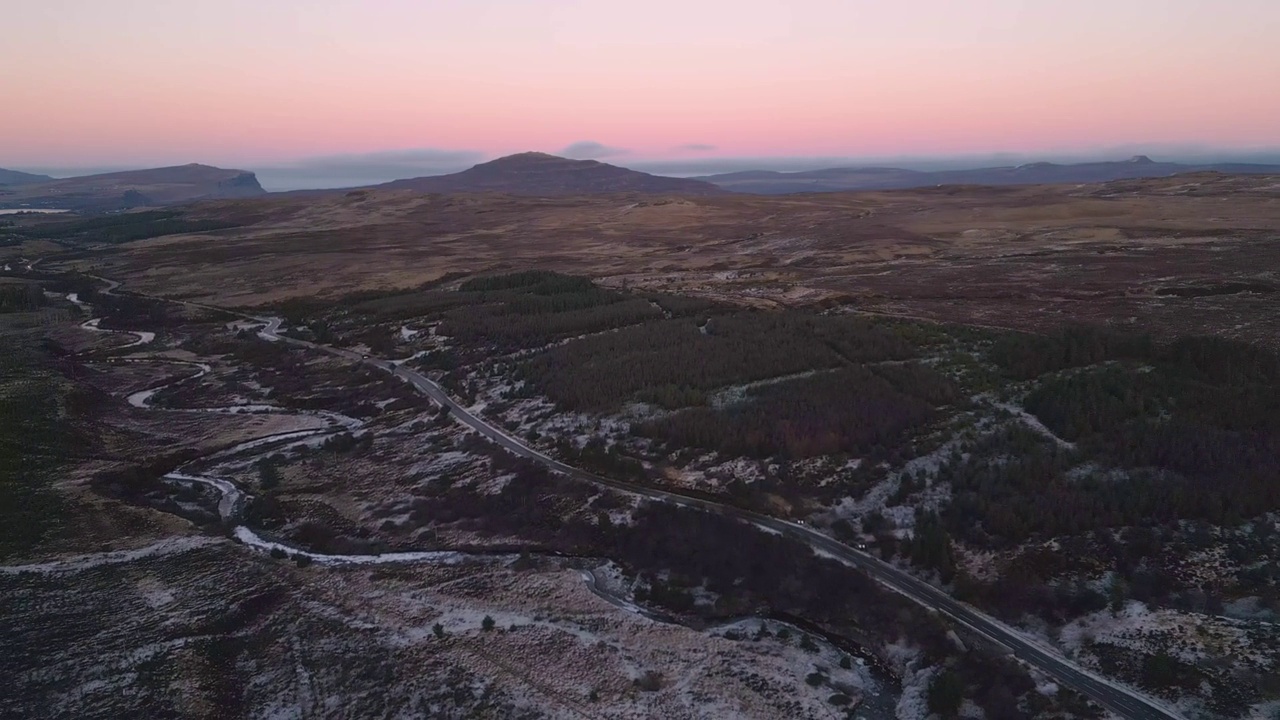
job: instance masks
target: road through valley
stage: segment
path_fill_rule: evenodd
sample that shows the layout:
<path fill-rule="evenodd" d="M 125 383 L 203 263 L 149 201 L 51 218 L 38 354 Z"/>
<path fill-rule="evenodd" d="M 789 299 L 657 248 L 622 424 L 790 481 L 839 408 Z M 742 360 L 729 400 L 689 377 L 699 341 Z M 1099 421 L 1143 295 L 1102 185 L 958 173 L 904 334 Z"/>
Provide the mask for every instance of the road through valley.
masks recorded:
<path fill-rule="evenodd" d="M 1022 632 L 950 596 L 946 592 L 877 557 L 844 544 L 811 527 L 711 500 L 604 477 L 566 464 L 530 446 L 460 404 L 438 384 L 421 373 L 388 360 L 282 335 L 280 318 L 252 316 L 233 310 L 151 296 L 146 297 L 229 313 L 264 324 L 258 335 L 264 339 L 314 349 L 360 363 L 365 363 L 401 379 L 448 410 L 454 418 L 511 453 L 540 463 L 554 471 L 585 482 L 593 483 L 656 500 L 728 516 L 801 541 L 820 553 L 863 571 L 883 585 L 1007 651 L 1060 684 L 1077 691 L 1120 716 L 1137 720 L 1174 720 L 1181 717 L 1173 709 L 1137 691 L 1080 666 L 1047 643 Z M 109 286 L 104 292 L 115 293 L 120 283 L 98 277 Z"/>

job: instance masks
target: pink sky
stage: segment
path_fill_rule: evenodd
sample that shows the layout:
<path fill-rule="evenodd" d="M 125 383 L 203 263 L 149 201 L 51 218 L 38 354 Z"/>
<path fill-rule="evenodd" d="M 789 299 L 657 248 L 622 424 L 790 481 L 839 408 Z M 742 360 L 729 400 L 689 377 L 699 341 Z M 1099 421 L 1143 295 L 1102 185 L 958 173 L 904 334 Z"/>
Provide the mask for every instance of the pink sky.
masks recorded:
<path fill-rule="evenodd" d="M 530 148 L 552 152 L 586 139 L 626 150 L 625 157 L 644 159 L 696 154 L 730 156 L 857 156 L 1078 150 L 1128 144 L 1196 143 L 1219 148 L 1280 147 L 1280 3 L 1276 0 L 966 0 L 381 0 L 112 0 L 40 0 L 6 8 L 0 54 L 0 167 L 135 165 L 196 161 L 247 166 L 313 156 L 419 148 L 471 150 L 491 156 Z M 696 142 L 715 150 L 679 150 Z"/>

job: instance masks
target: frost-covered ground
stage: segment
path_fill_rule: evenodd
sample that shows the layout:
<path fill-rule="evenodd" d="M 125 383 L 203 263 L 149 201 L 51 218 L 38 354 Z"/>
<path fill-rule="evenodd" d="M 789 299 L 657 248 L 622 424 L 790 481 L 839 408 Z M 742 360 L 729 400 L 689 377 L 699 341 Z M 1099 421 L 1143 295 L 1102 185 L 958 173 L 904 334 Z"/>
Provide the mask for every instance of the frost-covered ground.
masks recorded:
<path fill-rule="evenodd" d="M 1213 716 L 1212 709 L 1205 707 L 1208 699 L 1231 694 L 1235 683 L 1255 684 L 1280 671 L 1280 625 L 1265 621 L 1236 619 L 1169 609 L 1152 609 L 1139 601 L 1130 601 L 1117 611 L 1105 610 L 1077 618 L 1058 631 L 1059 644 L 1068 654 L 1088 667 L 1127 675 L 1126 681 L 1138 683 L 1152 672 L 1153 658 L 1171 658 L 1190 671 L 1205 673 L 1194 688 L 1159 687 L 1160 695 L 1172 700 L 1190 717 Z M 1250 707 L 1251 717 L 1267 717 L 1267 703 Z"/>
<path fill-rule="evenodd" d="M 869 696 L 870 687 L 857 667 L 840 668 L 837 650 L 821 644 L 815 652 L 779 640 L 776 626 L 744 637 L 736 626 L 693 635 L 621 608 L 591 612 L 557 582 L 583 588 L 547 570 L 522 573 L 449 555 L 449 562 L 466 566 L 471 575 L 447 581 L 448 591 L 392 587 L 403 576 L 444 572 L 407 567 L 377 570 L 359 583 L 364 597 L 379 600 L 357 608 L 330 601 L 319 616 L 362 632 L 383 633 L 392 646 L 416 654 L 432 643 L 452 647 L 447 661 L 475 673 L 469 688 L 509 699 L 512 707 L 569 716 L 647 717 L 652 716 L 828 717 L 836 710 L 831 695 Z M 941 510 L 951 498 L 948 484 L 936 481 L 940 468 L 966 457 L 966 447 L 979 436 L 1005 426 L 1025 426 L 1064 450 L 1074 449 L 1008 397 L 978 396 L 966 422 L 940 427 L 907 456 L 869 468 L 864 458 L 822 457 L 779 463 L 689 451 L 654 459 L 650 442 L 631 436 L 631 423 L 665 411 L 637 403 L 609 416 L 562 412 L 509 378 L 472 373 L 463 380 L 475 388 L 473 408 L 548 453 L 567 444 L 580 450 L 593 440 L 648 457 L 674 485 L 708 492 L 785 480 L 826 493 L 821 501 L 778 502 L 778 509 L 822 527 L 844 519 L 854 527 L 874 513 L 889 520 L 898 538 L 910 538 L 918 509 Z M 518 539 L 472 537 L 449 528 L 426 528 L 414 512 L 414 497 L 461 485 L 489 494 L 502 490 L 516 476 L 500 472 L 483 451 L 468 445 L 469 433 L 423 409 L 402 410 L 391 396 L 368 398 L 373 417 L 352 427 L 356 435 L 378 438 L 367 450 L 349 455 L 321 452 L 322 436 L 260 443 L 280 456 L 282 482 L 275 494 L 310 521 L 379 529 L 380 537 L 423 542 L 511 542 Z M 1274 672 L 1266 642 L 1258 641 L 1258 624 L 1130 605 L 1117 615 L 1095 613 L 1061 628 L 1038 628 L 1046 642 L 1057 642 L 1087 665 L 1140 661 L 1154 653 L 1166 653 L 1188 663 L 1205 663 L 1226 654 L 1254 673 Z M 891 650 L 905 687 L 893 710 L 900 717 L 926 717 L 925 692 L 934 671 L 920 669 L 909 647 Z M 267 384 L 239 379 L 225 412 L 251 411 L 274 391 Z M 304 662 L 295 662 L 296 676 L 309 679 L 297 689 L 297 707 L 282 699 L 275 712 L 294 715 L 317 702 L 314 675 Z M 448 341 L 436 334 L 403 326 L 389 332 L 416 357 Z M 960 549 L 956 552 L 975 578 L 990 578 L 1000 571 L 999 556 Z M 252 489 L 260 479 L 248 454 L 220 466 L 235 485 Z M 1221 547 L 1188 557 L 1188 573 L 1199 567 L 1204 584 L 1219 578 L 1210 569 L 1224 565 Z M 142 594 L 150 607 L 169 606 L 179 595 L 152 582 Z M 443 564 L 444 554 L 426 551 L 391 557 L 399 565 Z M 329 553 L 295 553 L 325 567 L 306 571 L 307 577 L 348 563 Z M 724 389 L 711 400 L 718 407 L 743 401 L 752 385 Z M 237 531 L 238 538 L 261 550 L 290 549 L 263 535 Z M 134 407 L 146 411 L 156 392 L 140 390 L 131 397 Z M 631 507 L 608 511 L 614 525 L 629 523 Z M 509 597 L 500 582 L 481 580 L 490 576 L 518 586 L 522 596 Z M 530 603 L 542 599 L 548 592 L 560 610 Z M 1229 613 L 1245 614 L 1258 611 L 1234 602 Z M 981 713 L 970 704 L 960 714 L 974 718 Z M 1051 696 L 1057 688 L 1044 682 L 1040 692 Z M 870 470 L 873 482 L 853 478 Z M 608 697 L 609 713 L 596 704 Z"/>
<path fill-rule="evenodd" d="M 1020 405 L 1027 388 L 1019 386 L 1002 395 L 984 393 L 972 396 L 968 406 L 919 442 L 920 454 L 870 469 L 875 480 L 868 486 L 849 481 L 850 474 L 866 477 L 865 458 L 826 457 L 788 462 L 784 480 L 796 489 L 786 503 L 776 502 L 777 512 L 805 517 L 819 528 L 847 520 L 855 531 L 872 514 L 886 519 L 896 538 L 911 538 L 919 509 L 942 511 L 951 499 L 951 487 L 938 476 L 949 464 L 965 462 L 977 442 L 1006 429 L 1028 429 L 1061 451 L 1072 454 L 1078 448 L 1054 433 Z M 1150 610 L 1140 604 L 1130 604 L 1115 618 L 1106 610 L 1058 627 L 1039 621 L 1035 634 L 1048 645 L 1060 642 L 1064 651 L 1086 665 L 1133 686 L 1142 688 L 1141 667 L 1162 652 L 1214 674 L 1224 684 L 1232 677 L 1274 678 L 1280 670 L 1280 625 L 1270 624 L 1269 615 L 1246 599 L 1228 603 L 1222 612 L 1238 619 L 1170 609 Z M 477 377 L 483 388 L 480 393 L 493 416 L 524 433 L 534 430 L 541 448 L 552 450 L 558 438 L 582 447 L 589 438 L 599 438 L 661 466 L 660 481 L 675 487 L 722 493 L 733 483 L 750 487 L 784 478 L 776 462 L 726 456 L 713 452 L 690 450 L 653 460 L 651 444 L 628 433 L 629 422 L 663 412 L 646 406 L 630 406 L 610 417 L 558 412 L 547 400 L 535 397 L 502 402 L 515 386 Z M 1241 567 L 1227 559 L 1227 547 L 1221 544 L 1162 559 L 1162 566 L 1186 588 L 1212 587 L 1232 580 Z M 955 545 L 956 560 L 973 579 L 995 581 L 1016 550 L 982 550 Z M 902 667 L 906 689 L 899 704 L 900 717 L 925 717 L 924 692 L 930 677 Z M 1191 717 L 1222 715 L 1205 704 L 1214 693 L 1208 685 L 1170 697 Z M 1083 460 L 1067 477 L 1125 479 L 1124 471 Z M 750 387 L 728 388 L 712 396 L 718 406 L 742 401 Z M 1069 579 L 1105 595 L 1111 582 L 1106 576 Z M 851 490 L 819 504 L 793 500 L 809 491 L 830 498 L 829 488 Z M 1052 539 L 1039 541 L 1041 553 L 1061 550 Z M 1045 680 L 1041 693 L 1054 696 L 1057 686 Z M 976 716 L 978 709 L 967 705 L 961 712 Z M 1251 710 L 1257 718 L 1266 709 L 1260 705 Z M 937 582 L 937 575 L 921 571 L 922 576 Z M 900 567 L 913 569 L 899 558 Z"/>
<path fill-rule="evenodd" d="M 215 538 L 196 536 L 179 536 L 154 542 L 142 547 L 129 550 L 109 551 L 62 557 L 44 562 L 40 562 L 0 566 L 0 574 L 18 575 L 23 574 L 72 574 L 99 567 L 132 563 L 143 559 L 173 554 L 179 554 L 221 542 Z"/>
<path fill-rule="evenodd" d="M 1075 449 L 1075 444 L 1067 441 L 1056 435 L 1035 416 L 1027 412 L 1024 408 L 1009 402 L 992 402 L 994 406 L 1012 415 L 1016 420 L 1043 437 L 1048 438 L 1062 448 L 1067 449 Z"/>
<path fill-rule="evenodd" d="M 483 710 L 497 717 L 835 717 L 847 703 L 894 695 L 854 659 L 842 668 L 842 653 L 820 641 L 809 651 L 771 622 L 760 637 L 740 637 L 733 626 L 701 631 L 631 613 L 593 594 L 577 571 L 553 564 L 517 571 L 502 557 L 473 562 L 463 555 L 428 551 L 383 555 L 359 562 L 332 553 L 304 551 L 274 538 L 281 527 L 261 532 L 241 524 L 233 533 L 240 544 L 197 535 L 165 539 L 134 550 L 88 554 L 0 568 L 3 596 L 16 600 L 22 632 L 12 645 L 30 666 L 6 665 L 5 708 L 45 708 L 66 716 L 145 714 L 157 709 L 199 713 L 201 707 L 249 717 L 411 716 L 470 715 Z M 245 495 L 267 494 L 257 461 L 268 457 L 280 476 L 268 494 L 293 511 L 338 527 L 407 521 L 414 493 L 459 483 L 494 492 L 512 477 L 495 471 L 487 454 L 468 448 L 468 433 L 429 410 L 399 409 L 372 397 L 373 417 L 347 427 L 316 412 L 297 412 L 313 427 L 267 439 L 247 438 L 172 476 L 174 488 L 207 483 L 222 495 L 221 517 L 231 520 Z M 179 412 L 184 394 L 161 406 L 153 393 L 135 397 L 130 413 L 182 419 L 211 413 Z M 317 446 L 328 436 L 300 435 L 329 428 L 373 439 L 366 450 L 342 453 Z M 211 384 L 191 397 L 217 396 L 231 374 L 217 364 L 189 382 Z M 602 425 L 584 416 L 557 425 L 585 435 Z M 629 522 L 629 507 L 609 510 L 615 524 Z M 221 416 L 237 422 L 246 406 L 231 406 Z M 273 393 L 269 384 L 255 380 L 254 395 Z M 218 694 L 228 687 L 239 688 L 234 702 Z M 270 417 L 243 413 L 246 425 Z M 886 717 L 867 705 L 863 717 Z"/>
<path fill-rule="evenodd" d="M 1274 659 L 1252 641 L 1254 628 L 1247 622 L 1172 610 L 1152 610 L 1139 601 L 1130 601 L 1117 612 L 1102 611 L 1078 618 L 1061 628 L 1059 635 L 1061 646 L 1076 656 L 1087 652 L 1090 644 L 1103 643 L 1147 653 L 1158 651 L 1167 653 L 1189 664 L 1227 655 L 1252 666 L 1268 667 Z"/>
<path fill-rule="evenodd" d="M 359 715 L 467 716 L 488 705 L 504 717 L 704 718 L 832 718 L 836 693 L 857 701 L 873 698 L 859 715 L 873 719 L 893 716 L 872 711 L 897 697 L 855 660 L 842 667 L 842 653 L 818 640 L 810 651 L 802 648 L 799 633 L 778 623 L 747 620 L 706 631 L 655 621 L 613 606 L 590 591 L 578 573 L 552 564 L 517 570 L 501 559 L 370 567 L 313 565 L 302 570 L 288 560 L 273 560 L 224 541 L 185 540 L 131 553 L 73 560 L 54 573 L 40 566 L 0 574 L 0 591 L 19 603 L 12 619 L 20 624 L 1 665 L 10 681 L 0 698 L 10 710 L 32 712 L 37 708 L 69 716 L 138 714 L 145 708 L 189 708 L 218 702 L 218 687 L 239 687 L 235 702 L 222 711 L 245 717 L 333 717 Z M 236 663 L 208 662 L 233 647 Z M 16 667 L 14 650 L 36 664 Z M 168 676 L 184 682 L 156 682 Z"/>
<path fill-rule="evenodd" d="M 497 569 L 490 572 L 473 572 L 439 586 L 441 592 L 421 591 L 406 583 L 388 583 L 366 595 L 366 605 L 375 625 L 400 628 L 398 636 L 404 643 L 435 643 L 433 625 L 438 622 L 460 662 L 480 672 L 488 670 L 497 686 L 563 713 L 560 703 L 583 706 L 591 717 L 632 718 L 667 717 L 832 717 L 831 695 L 843 690 L 855 698 L 883 691 L 869 673 L 854 661 L 849 669 L 840 668 L 839 651 L 818 643 L 814 652 L 800 649 L 798 633 L 779 639 L 780 624 L 764 623 L 770 632 L 756 639 L 760 621 L 752 620 L 703 632 L 656 621 L 618 608 L 591 593 L 576 572 L 543 570 L 518 573 Z M 817 671 L 825 678 L 812 686 L 804 680 Z M 483 630 L 485 616 L 494 619 L 495 630 Z M 419 618 L 406 626 L 403 617 Z"/>

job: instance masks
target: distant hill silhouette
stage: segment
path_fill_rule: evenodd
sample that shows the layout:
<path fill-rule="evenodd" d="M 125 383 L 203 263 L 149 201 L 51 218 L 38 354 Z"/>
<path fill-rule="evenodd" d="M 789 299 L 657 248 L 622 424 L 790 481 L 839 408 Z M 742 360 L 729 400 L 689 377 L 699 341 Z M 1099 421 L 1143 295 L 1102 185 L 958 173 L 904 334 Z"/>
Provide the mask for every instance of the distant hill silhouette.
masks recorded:
<path fill-rule="evenodd" d="M 179 166 L 127 171 L 67 178 L 0 187 L 0 207 L 62 208 L 97 211 L 121 209 L 133 207 L 166 205 L 205 199 L 251 197 L 265 193 L 254 174 L 243 170 L 226 169 L 196 164 Z"/>
<path fill-rule="evenodd" d="M 712 195 L 726 192 L 714 185 L 696 180 L 657 176 L 591 160 L 574 160 L 537 152 L 528 152 L 500 158 L 453 174 L 398 180 L 375 186 L 380 189 L 409 189 L 429 193 L 497 192 L 515 195 L 573 195 L 634 192 L 643 193 L 666 193 L 686 195 Z"/>
<path fill-rule="evenodd" d="M 51 181 L 53 178 L 49 176 L 28 173 L 0 168 L 0 186 L 7 185 L 21 185 Z"/>
<path fill-rule="evenodd" d="M 751 171 L 712 175 L 695 178 L 731 191 L 760 194 L 778 194 L 859 190 L 901 189 L 939 185 L 1009 185 L 1104 182 L 1116 180 L 1161 177 L 1190 172 L 1212 171 L 1237 174 L 1280 174 L 1280 165 L 1226 163 L 1198 165 L 1158 162 L 1141 155 L 1122 161 L 1063 164 L 1040 162 L 1015 166 L 939 171 L 917 171 L 895 168 L 870 167 L 836 168 L 797 172 Z"/>

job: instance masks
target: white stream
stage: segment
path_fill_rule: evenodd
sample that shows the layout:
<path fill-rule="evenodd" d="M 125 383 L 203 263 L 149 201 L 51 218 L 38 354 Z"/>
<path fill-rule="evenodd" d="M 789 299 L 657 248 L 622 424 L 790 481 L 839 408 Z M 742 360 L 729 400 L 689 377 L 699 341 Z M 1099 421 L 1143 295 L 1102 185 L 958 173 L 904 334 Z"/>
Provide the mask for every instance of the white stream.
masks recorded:
<path fill-rule="evenodd" d="M 153 398 L 165 389 L 199 379 L 213 371 L 208 364 L 160 357 L 128 358 L 125 362 L 149 362 L 194 367 L 198 372 L 128 395 L 125 401 L 134 408 L 180 413 L 255 414 L 283 414 L 320 418 L 326 421 L 326 427 L 282 432 L 245 441 L 198 458 L 165 475 L 164 480 L 174 483 L 199 484 L 215 489 L 219 494 L 218 513 L 224 523 L 235 524 L 251 497 L 229 480 L 210 473 L 232 464 L 229 460 L 250 451 L 279 445 L 289 447 L 341 432 L 359 431 L 365 425 L 361 420 L 335 412 L 320 410 L 293 410 L 269 404 L 251 404 L 194 408 L 157 408 L 152 405 Z M 399 552 L 369 555 L 332 555 L 312 552 L 263 538 L 246 525 L 234 525 L 231 534 L 245 545 L 262 552 L 281 551 L 292 557 L 305 557 L 321 565 L 403 563 L 418 562 L 455 563 L 468 559 L 470 555 L 452 551 Z M 81 328 L 89 331 L 135 335 L 135 342 L 114 349 L 121 349 L 154 342 L 155 334 L 150 332 L 105 330 L 99 327 L 100 317 L 82 323 Z M 197 463 L 206 464 L 215 461 L 210 470 L 197 473 L 188 469 Z M 66 299 L 87 311 L 90 307 L 71 292 Z M 242 467 L 253 460 L 239 462 Z"/>
<path fill-rule="evenodd" d="M 1111 709 L 1121 708 L 1137 717 L 1177 718 L 1181 715 L 1163 703 L 1072 662 L 1049 644 L 949 599 L 947 603 L 934 598 L 940 592 L 918 580 L 908 579 L 900 571 L 863 555 L 801 524 L 759 516 L 749 522 L 763 529 L 783 530 L 809 544 L 816 552 L 826 554 L 828 546 L 839 546 L 843 554 L 836 559 L 850 566 L 878 568 L 878 581 L 920 605 L 943 613 L 999 645 L 1007 641 L 1026 652 L 1032 652 L 1030 664 L 1055 677 L 1069 679 L 1069 684 Z M 219 491 L 219 515 L 228 526 L 235 523 L 249 497 L 228 480 L 206 473 L 183 472 L 196 463 L 225 457 L 279 442 L 307 442 L 328 433 L 341 432 L 336 428 L 357 429 L 361 421 L 334 414 L 316 413 L 334 422 L 327 428 L 286 433 L 251 440 L 191 462 L 164 477 L 169 481 L 203 484 Z M 257 551 L 304 557 L 321 564 L 338 565 L 419 562 L 457 563 L 468 556 L 450 551 L 408 552 L 368 555 L 328 555 L 301 550 L 263 538 L 246 526 L 234 525 L 233 536 Z M 542 461 L 553 470 L 574 475 L 574 469 L 524 445 L 504 431 L 473 416 L 429 379 L 411 371 L 405 371 L 384 360 L 364 359 L 371 364 L 400 377 L 444 406 L 476 431 L 518 454 Z M 648 489 L 643 495 L 684 506 L 725 511 L 718 503 Z M 265 412 L 304 414 L 271 406 L 234 406 L 166 411 L 174 412 L 216 412 L 220 413 Z M 199 373 L 131 396 L 131 404 L 148 409 L 151 398 L 165 387 L 202 376 L 209 370 L 202 366 Z M 265 326 L 257 335 L 269 341 L 286 340 L 278 335 L 280 318 L 249 318 Z M 352 352 L 306 343 L 339 356 L 360 359 Z M 124 348 L 153 341 L 154 333 L 132 332 L 139 340 Z M 99 328 L 95 319 L 82 325 L 87 331 L 114 332 Z M 641 609 L 625 599 L 619 599 L 624 610 L 637 613 Z M 117 281 L 105 280 L 108 295 L 120 285 Z M 593 578 L 583 578 L 600 595 Z M 183 301 L 172 301 L 195 307 L 211 307 Z M 1053 435 L 1060 445 L 1070 447 L 1069 443 Z"/>
<path fill-rule="evenodd" d="M 171 413 L 270 414 L 317 417 L 326 421 L 325 427 L 281 432 L 251 439 L 197 458 L 164 475 L 164 480 L 174 484 L 201 485 L 218 491 L 217 513 L 224 524 L 231 527 L 232 536 L 247 547 L 264 554 L 275 553 L 329 567 L 421 563 L 452 565 L 468 561 L 511 562 L 519 556 L 512 554 L 491 555 L 448 551 L 417 551 L 374 554 L 329 554 L 314 552 L 266 538 L 239 521 L 252 497 L 227 478 L 216 475 L 219 470 L 244 469 L 262 456 L 264 447 L 277 451 L 343 432 L 359 432 L 364 421 L 334 412 L 318 410 L 294 410 L 264 403 L 195 408 L 169 408 L 152 406 L 153 399 L 165 389 L 205 377 L 213 371 L 208 364 L 162 357 L 117 358 L 130 363 L 162 363 L 195 367 L 196 372 L 126 396 L 127 403 L 134 408 Z M 640 606 L 631 599 L 602 585 L 593 570 L 579 570 L 585 585 L 592 593 L 620 609 L 658 623 L 684 625 L 679 618 Z M 869 717 L 891 717 L 898 695 L 892 678 L 872 668 L 862 707 Z M 79 565 L 94 566 L 202 546 L 210 539 L 167 540 L 140 550 L 75 560 Z M 750 615 L 702 629 L 708 633 L 742 623 L 788 624 L 777 620 Z M 0 571 L 54 571 L 75 569 L 61 562 L 8 568 L 0 567 Z M 149 343 L 155 340 L 155 333 L 127 331 L 139 340 L 112 350 Z M 83 324 L 83 329 L 100 332 L 127 332 L 100 329 L 96 318 Z M 88 306 L 72 295 L 67 298 L 88 312 Z M 198 464 L 208 469 L 197 471 L 192 468 Z M 794 625 L 796 632 L 807 632 Z"/>
<path fill-rule="evenodd" d="M 128 335 L 132 335 L 136 338 L 133 342 L 120 346 L 114 349 L 121 349 L 152 343 L 156 336 L 154 332 L 144 331 L 123 331 L 100 328 L 99 325 L 101 318 L 95 318 L 86 321 L 79 326 L 83 329 L 95 332 Z"/>

